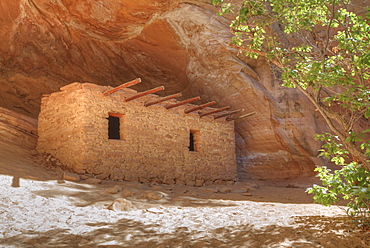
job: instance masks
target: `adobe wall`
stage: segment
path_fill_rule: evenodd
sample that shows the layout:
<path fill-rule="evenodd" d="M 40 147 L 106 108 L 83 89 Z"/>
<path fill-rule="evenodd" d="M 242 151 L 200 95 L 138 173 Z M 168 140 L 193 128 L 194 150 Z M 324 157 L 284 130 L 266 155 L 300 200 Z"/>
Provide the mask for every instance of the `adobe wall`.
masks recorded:
<path fill-rule="evenodd" d="M 62 88 L 57 92 L 43 98 L 38 126 L 39 138 L 37 148 L 39 152 L 51 154 L 65 165 L 77 172 L 81 173 L 86 172 L 94 174 L 110 173 L 110 179 L 147 182 L 154 181 L 167 183 L 192 184 L 197 180 L 211 183 L 218 180 L 227 181 L 232 181 L 236 179 L 236 164 L 234 126 L 233 121 L 227 122 L 223 118 L 215 120 L 210 116 L 200 118 L 197 113 L 184 114 L 184 110 L 196 106 L 189 104 L 166 110 L 165 106 L 177 101 L 173 100 L 147 107 L 143 106 L 145 102 L 158 99 L 158 96 L 153 94 L 130 101 L 124 102 L 125 98 L 134 95 L 136 91 L 128 88 L 106 96 L 101 93 L 112 88 L 86 83 L 82 84 L 74 83 Z M 123 114 L 120 119 L 122 140 L 108 139 L 108 112 Z M 190 130 L 197 130 L 199 137 L 197 151 L 189 151 L 189 136 Z"/>

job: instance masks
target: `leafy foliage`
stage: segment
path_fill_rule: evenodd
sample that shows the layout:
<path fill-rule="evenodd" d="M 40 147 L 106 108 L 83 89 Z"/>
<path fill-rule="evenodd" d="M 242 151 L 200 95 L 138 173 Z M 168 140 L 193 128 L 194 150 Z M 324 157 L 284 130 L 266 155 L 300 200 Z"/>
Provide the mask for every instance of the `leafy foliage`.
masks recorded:
<path fill-rule="evenodd" d="M 333 172 L 326 167 L 321 167 L 314 169 L 318 172 L 318 176 L 322 182 L 322 186 L 317 185 L 313 185 L 313 187 L 307 189 L 307 193 L 314 194 L 314 201 L 323 205 L 328 206 L 338 203 L 341 199 L 348 200 L 347 207 L 348 205 L 347 214 L 354 217 L 358 217 L 359 224 L 365 226 L 370 226 L 370 172 L 363 167 L 358 165 L 356 162 L 352 162 L 341 169 Z"/>
<path fill-rule="evenodd" d="M 370 141 L 370 135 L 364 131 L 369 128 L 370 112 L 370 15 L 367 9 L 368 14 L 361 16 L 351 12 L 351 0 L 308 0 L 304 1 L 282 0 L 259 0 L 243 1 L 240 6 L 232 5 L 230 0 L 210 0 L 213 5 L 220 6 L 220 14 L 233 13 L 235 17 L 231 22 L 230 27 L 234 35 L 230 45 L 244 51 L 248 57 L 265 59 L 280 68 L 282 72 L 281 80 L 284 86 L 297 88 L 311 100 L 332 131 L 333 135 L 338 138 L 354 160 L 364 165 L 365 168 L 370 169 L 369 151 Z"/>
<path fill-rule="evenodd" d="M 320 156 L 324 156 L 343 168 L 332 173 L 328 168 L 322 167 L 316 169 L 322 182 L 322 186 L 315 185 L 307 191 L 314 194 L 314 200 L 325 205 L 331 205 L 337 203 L 341 198 L 348 200 L 349 214 L 362 216 L 364 221 L 369 217 L 370 201 L 370 97 L 370 9 L 363 9 L 362 17 L 351 11 L 353 6 L 350 0 L 307 0 L 303 1 L 289 0 L 256 0 L 244 1 L 238 6 L 231 4 L 232 0 L 210 0 L 213 5 L 220 6 L 220 15 L 229 13 L 233 13 L 235 17 L 231 21 L 230 28 L 234 35 L 229 46 L 237 48 L 248 56 L 255 59 L 263 59 L 280 68 L 282 75 L 280 79 L 284 86 L 297 88 L 312 102 L 323 118 L 330 129 L 331 133 L 320 134 L 315 137 L 325 143 L 320 151 Z"/>
<path fill-rule="evenodd" d="M 337 165 L 342 166 L 342 169 L 333 172 L 325 166 L 316 168 L 315 171 L 319 173 L 317 176 L 321 179 L 322 186 L 316 185 L 307 189 L 307 193 L 314 194 L 314 201 L 323 205 L 328 206 L 338 203 L 341 200 L 347 200 L 347 214 L 354 217 L 359 217 L 359 225 L 367 226 L 370 227 L 370 171 L 360 165 L 356 162 L 346 163 L 349 152 L 345 150 L 337 137 L 329 133 L 315 135 L 317 140 L 318 139 L 326 142 L 320 150 L 319 156 L 323 156 L 329 159 Z M 361 139 L 357 135 L 351 138 L 355 141 Z M 367 132 L 370 130 L 364 130 Z"/>

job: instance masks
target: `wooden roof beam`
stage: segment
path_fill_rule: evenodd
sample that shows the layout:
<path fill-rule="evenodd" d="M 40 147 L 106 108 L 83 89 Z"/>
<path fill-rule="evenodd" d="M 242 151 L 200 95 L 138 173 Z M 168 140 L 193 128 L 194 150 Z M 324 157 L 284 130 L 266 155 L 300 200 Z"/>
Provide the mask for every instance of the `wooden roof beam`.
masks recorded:
<path fill-rule="evenodd" d="M 238 116 L 240 117 L 226 118 L 227 122 L 228 121 L 236 120 L 239 119 L 254 115 L 254 114 L 258 113 L 254 111 L 254 112 L 249 113 L 244 115 Z"/>
<path fill-rule="evenodd" d="M 116 87 L 110 90 L 103 92 L 104 97 L 105 96 L 116 92 L 124 88 L 126 88 L 137 84 L 141 82 L 141 79 L 139 78 L 137 78 L 133 80 Z"/>
<path fill-rule="evenodd" d="M 169 109 L 183 105 L 187 103 L 194 102 L 192 101 L 200 100 L 200 99 L 199 95 L 198 97 L 196 97 L 182 101 L 172 105 L 167 106 L 166 109 Z"/>
<path fill-rule="evenodd" d="M 133 100 L 146 95 L 156 93 L 156 92 L 164 90 L 165 88 L 164 86 L 160 86 L 143 92 L 141 92 L 137 94 L 132 96 L 125 99 L 124 101 L 127 102 L 131 100 Z"/>
<path fill-rule="evenodd" d="M 238 112 L 242 112 L 245 110 L 243 109 L 240 109 L 232 111 L 219 115 L 215 116 L 214 119 L 223 118 L 221 117 L 229 116 L 233 114 L 240 113 Z"/>
<path fill-rule="evenodd" d="M 230 109 L 232 107 L 228 106 L 226 107 L 225 107 L 211 111 L 211 112 L 201 114 L 200 117 L 202 117 L 216 113 L 226 110 Z"/>
<path fill-rule="evenodd" d="M 175 94 L 161 98 L 161 99 L 145 103 L 144 106 L 146 107 L 156 104 L 169 100 L 174 98 L 179 97 L 183 94 L 179 93 L 176 93 L 178 94 Z"/>
<path fill-rule="evenodd" d="M 184 111 L 185 114 L 193 112 L 201 109 L 212 105 L 217 103 L 214 101 L 211 102 L 209 102 L 205 104 L 189 109 Z"/>

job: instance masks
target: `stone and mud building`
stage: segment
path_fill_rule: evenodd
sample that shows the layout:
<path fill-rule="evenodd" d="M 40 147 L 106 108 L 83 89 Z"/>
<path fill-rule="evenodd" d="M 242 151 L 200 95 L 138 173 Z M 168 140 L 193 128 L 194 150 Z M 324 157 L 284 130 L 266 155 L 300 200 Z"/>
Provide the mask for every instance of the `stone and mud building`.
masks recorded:
<path fill-rule="evenodd" d="M 197 184 L 236 181 L 236 166 L 234 121 L 227 118 L 227 114 L 214 114 L 228 108 L 215 109 L 210 107 L 214 102 L 201 105 L 196 105 L 189 103 L 199 99 L 199 97 L 183 101 L 179 101 L 175 99 L 179 94 L 163 97 L 153 94 L 165 88 L 160 87 L 144 92 L 140 92 L 128 87 L 140 82 L 140 78 L 115 88 L 88 83 L 73 83 L 63 87 L 57 92 L 43 96 L 38 122 L 38 139 L 37 150 L 42 153 L 49 154 L 57 159 L 70 170 L 79 173 L 87 173 L 95 175 L 108 174 L 111 180 L 120 180 L 193 185 Z"/>

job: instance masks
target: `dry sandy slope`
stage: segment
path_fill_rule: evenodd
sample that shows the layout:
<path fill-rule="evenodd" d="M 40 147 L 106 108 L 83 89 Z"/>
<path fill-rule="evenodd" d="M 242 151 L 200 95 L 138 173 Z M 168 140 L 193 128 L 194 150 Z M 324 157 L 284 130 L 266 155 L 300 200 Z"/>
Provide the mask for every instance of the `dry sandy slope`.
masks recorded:
<path fill-rule="evenodd" d="M 246 187 L 253 188 L 251 183 L 242 183 L 231 186 L 211 186 L 201 188 L 160 185 L 145 185 L 137 183 L 104 181 L 101 185 L 90 185 L 83 182 L 58 182 L 60 171 L 50 172 L 34 162 L 35 155 L 33 148 L 35 140 L 34 129 L 35 122 L 31 119 L 0 109 L 0 231 L 0 247 L 337 247 L 370 247 L 370 239 L 369 234 L 355 229 L 355 224 L 347 219 L 338 207 L 329 208 L 311 204 L 311 198 L 304 193 L 304 188 L 286 188 L 287 185 L 300 186 L 308 183 L 306 179 L 281 182 L 273 184 L 266 182 L 256 182 L 261 187 L 250 191 L 253 196 L 243 196 Z M 133 202 L 134 208 L 129 211 L 113 211 L 106 208 L 116 198 L 122 197 L 131 194 L 127 199 Z M 110 194 L 105 191 L 119 184 L 124 190 L 116 194 Z M 164 197 L 159 200 L 149 200 L 147 195 L 151 192 Z M 231 193 L 218 193 L 218 191 L 231 191 Z"/>

